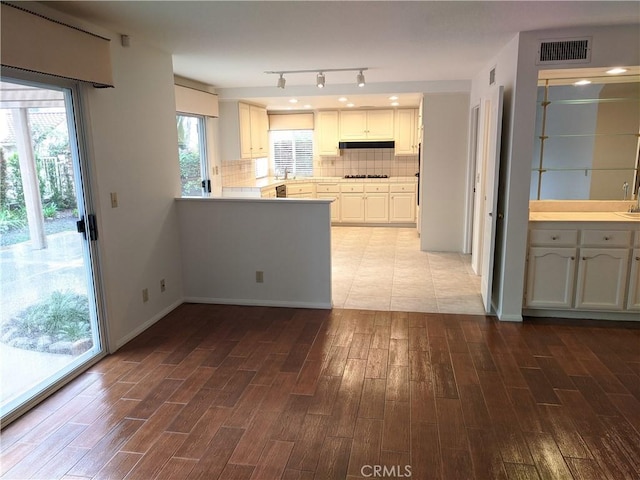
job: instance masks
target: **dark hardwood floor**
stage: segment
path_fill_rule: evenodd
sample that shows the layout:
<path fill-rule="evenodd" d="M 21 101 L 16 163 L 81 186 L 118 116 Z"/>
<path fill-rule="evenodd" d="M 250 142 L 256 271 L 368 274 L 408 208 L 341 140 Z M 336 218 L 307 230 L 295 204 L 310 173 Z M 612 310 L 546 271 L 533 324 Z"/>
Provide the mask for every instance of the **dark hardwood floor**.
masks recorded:
<path fill-rule="evenodd" d="M 483 316 L 339 310 L 334 311 L 185 304 L 2 431 L 1 478 L 79 479 L 354 479 L 359 478 L 468 479 L 640 479 L 640 329 L 614 324 L 536 320 L 514 325 Z"/>

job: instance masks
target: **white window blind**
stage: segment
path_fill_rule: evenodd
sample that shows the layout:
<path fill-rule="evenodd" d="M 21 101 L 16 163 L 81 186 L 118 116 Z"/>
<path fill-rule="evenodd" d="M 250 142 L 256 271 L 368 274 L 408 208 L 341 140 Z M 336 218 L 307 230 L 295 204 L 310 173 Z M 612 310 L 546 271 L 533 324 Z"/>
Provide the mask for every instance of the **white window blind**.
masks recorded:
<path fill-rule="evenodd" d="M 274 160 L 274 168 L 276 176 L 283 176 L 286 170 L 290 176 L 299 177 L 304 177 L 313 176 L 313 130 L 290 130 L 286 131 L 271 131 L 270 134 L 272 157 Z"/>

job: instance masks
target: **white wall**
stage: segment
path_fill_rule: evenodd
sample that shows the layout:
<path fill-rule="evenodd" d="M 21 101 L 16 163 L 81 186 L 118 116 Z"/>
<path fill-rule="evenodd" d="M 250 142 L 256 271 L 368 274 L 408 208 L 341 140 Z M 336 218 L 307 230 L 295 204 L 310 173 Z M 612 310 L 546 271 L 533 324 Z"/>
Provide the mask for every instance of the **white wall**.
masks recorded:
<path fill-rule="evenodd" d="M 421 188 L 420 198 L 421 250 L 461 252 L 464 248 L 464 240 L 466 197 L 466 176 L 468 157 L 469 99 L 467 93 L 424 94 L 423 118 L 422 161 L 420 174 Z"/>
<path fill-rule="evenodd" d="M 260 199 L 185 198 L 178 200 L 184 281 L 185 300 L 202 303 L 220 303 L 315 308 L 331 308 L 331 248 L 330 203 L 324 200 Z M 256 283 L 256 271 L 264 271 L 264 283 Z"/>
<path fill-rule="evenodd" d="M 88 132 L 90 139 L 94 190 L 97 206 L 100 236 L 99 244 L 106 304 L 110 348 L 114 350 L 156 321 L 182 301 L 181 270 L 177 216 L 174 198 L 180 194 L 172 62 L 171 55 L 146 46 L 132 38 L 130 48 L 123 48 L 117 40 L 111 43 L 115 89 L 86 89 L 87 108 L 90 116 Z M 117 192 L 119 208 L 111 208 L 109 192 Z M 150 298 L 147 303 L 142 303 L 142 291 L 148 287 Z M 161 294 L 159 284 L 161 278 L 165 278 L 167 289 Z"/>
<path fill-rule="evenodd" d="M 515 37 L 474 80 L 472 90 L 472 104 L 476 103 L 487 87 L 488 71 L 496 65 L 497 83 L 505 86 L 505 107 L 503 127 L 501 182 L 501 192 L 499 200 L 499 210 L 505 213 L 504 222 L 498 224 L 494 297 L 499 318 L 505 320 L 522 320 L 522 296 L 524 281 L 528 218 L 528 201 L 531 177 L 531 159 L 533 155 L 537 81 L 539 66 L 535 64 L 539 40 L 592 36 L 592 63 L 581 65 L 585 68 L 640 64 L 640 30 L 637 25 L 618 27 L 600 27 L 524 32 Z M 576 68 L 580 65 L 559 64 L 553 68 Z"/>

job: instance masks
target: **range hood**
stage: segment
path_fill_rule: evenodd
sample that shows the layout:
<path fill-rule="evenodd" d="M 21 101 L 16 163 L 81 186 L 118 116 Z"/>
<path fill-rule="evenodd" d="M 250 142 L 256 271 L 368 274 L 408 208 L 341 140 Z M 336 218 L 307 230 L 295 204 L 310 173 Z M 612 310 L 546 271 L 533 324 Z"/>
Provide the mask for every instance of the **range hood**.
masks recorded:
<path fill-rule="evenodd" d="M 391 141 L 355 141 L 339 142 L 338 146 L 340 150 L 351 149 L 370 149 L 391 148 L 395 148 L 395 143 L 392 139 Z"/>

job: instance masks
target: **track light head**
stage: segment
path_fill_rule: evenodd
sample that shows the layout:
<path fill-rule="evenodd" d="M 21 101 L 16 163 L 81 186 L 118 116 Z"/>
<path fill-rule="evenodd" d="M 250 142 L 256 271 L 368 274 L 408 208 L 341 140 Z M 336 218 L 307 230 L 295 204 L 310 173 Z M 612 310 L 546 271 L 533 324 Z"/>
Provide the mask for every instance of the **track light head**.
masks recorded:
<path fill-rule="evenodd" d="M 283 76 L 282 72 L 281 74 L 280 72 L 280 76 L 277 82 L 277 88 L 281 88 L 283 89 L 285 88 L 286 80 Z"/>
<path fill-rule="evenodd" d="M 323 73 L 321 72 L 320 71 L 317 75 L 317 79 L 316 84 L 318 88 L 323 88 L 325 85 L 325 77 Z"/>
<path fill-rule="evenodd" d="M 357 82 L 356 82 L 358 87 L 364 87 L 365 85 L 365 78 L 362 70 L 360 70 L 357 76 Z"/>

